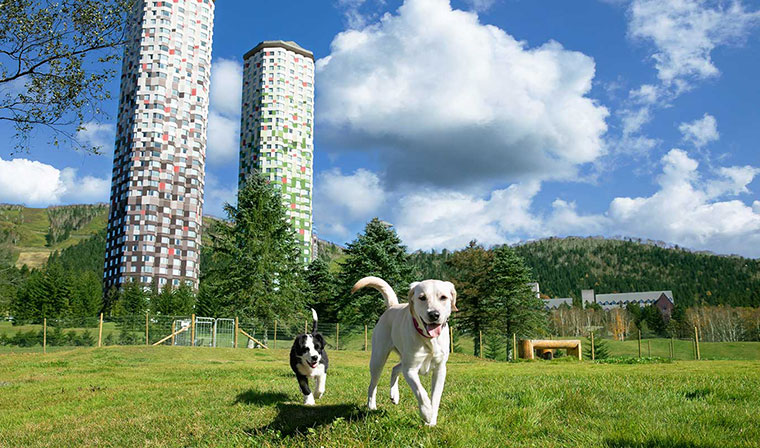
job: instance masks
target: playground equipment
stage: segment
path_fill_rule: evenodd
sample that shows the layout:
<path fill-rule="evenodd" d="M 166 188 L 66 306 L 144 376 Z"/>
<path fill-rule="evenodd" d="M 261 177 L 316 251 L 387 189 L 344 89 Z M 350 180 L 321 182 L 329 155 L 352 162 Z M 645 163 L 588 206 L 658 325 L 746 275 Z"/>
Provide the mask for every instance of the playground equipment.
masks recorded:
<path fill-rule="evenodd" d="M 577 356 L 578 360 L 582 360 L 581 341 L 577 340 L 520 340 L 520 357 L 524 359 L 535 359 L 535 353 L 537 352 L 539 357 L 546 359 L 553 359 L 554 350 L 559 349 L 566 349 L 568 356 Z"/>

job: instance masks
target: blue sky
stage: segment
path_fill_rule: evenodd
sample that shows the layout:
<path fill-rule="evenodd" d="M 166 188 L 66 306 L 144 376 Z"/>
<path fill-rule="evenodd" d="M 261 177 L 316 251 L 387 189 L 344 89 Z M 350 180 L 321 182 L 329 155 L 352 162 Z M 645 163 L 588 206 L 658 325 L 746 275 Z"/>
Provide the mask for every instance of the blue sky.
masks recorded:
<path fill-rule="evenodd" d="M 215 19 L 205 212 L 220 216 L 223 202 L 235 199 L 241 56 L 262 39 L 294 40 L 317 57 L 315 128 L 315 228 L 320 237 L 342 244 L 352 239 L 374 215 L 393 223 L 409 249 L 458 248 L 475 238 L 486 244 L 510 243 L 549 236 L 580 235 L 629 236 L 656 239 L 699 250 L 760 257 L 760 107 L 760 9 L 754 2 L 693 0 L 618 0 L 571 2 L 564 0 L 346 0 L 287 2 L 218 1 Z M 92 122 L 80 139 L 105 144 L 105 155 L 95 156 L 50 147 L 40 134 L 29 154 L 13 154 L 10 128 L 0 123 L 0 136 L 9 144 L 0 154 L 0 201 L 38 205 L 107 201 L 116 102 L 103 106 L 111 115 Z"/>

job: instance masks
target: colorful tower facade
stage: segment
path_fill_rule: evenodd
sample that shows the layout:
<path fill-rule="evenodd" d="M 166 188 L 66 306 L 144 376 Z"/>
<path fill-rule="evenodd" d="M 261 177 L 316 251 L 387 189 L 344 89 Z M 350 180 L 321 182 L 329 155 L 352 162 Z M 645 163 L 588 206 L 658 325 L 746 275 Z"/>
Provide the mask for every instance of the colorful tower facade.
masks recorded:
<path fill-rule="evenodd" d="M 254 172 L 263 173 L 281 192 L 291 225 L 298 235 L 301 243 L 301 254 L 305 264 L 312 259 L 313 128 L 314 82 L 314 54 L 291 41 L 263 41 L 244 55 L 244 74 L 241 121 L 239 179 L 239 185 L 243 185 L 248 175 Z"/>
<path fill-rule="evenodd" d="M 187 284 L 197 287 L 198 282 L 201 227 L 213 24 L 215 5 L 213 0 L 182 0 L 158 1 L 138 0 L 126 30 L 128 38 L 123 59 L 116 140 L 115 145 L 105 263 L 104 282 L 106 288 L 117 287 L 129 278 L 145 284 L 154 282 L 159 286 Z"/>

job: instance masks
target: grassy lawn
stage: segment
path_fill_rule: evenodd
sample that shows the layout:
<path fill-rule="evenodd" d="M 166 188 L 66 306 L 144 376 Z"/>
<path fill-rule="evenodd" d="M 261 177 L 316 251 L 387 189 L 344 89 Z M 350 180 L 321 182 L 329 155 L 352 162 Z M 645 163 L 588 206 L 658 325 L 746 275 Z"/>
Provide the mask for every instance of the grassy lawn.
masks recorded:
<path fill-rule="evenodd" d="M 437 428 L 423 427 L 408 386 L 402 380 L 400 405 L 390 405 L 387 389 L 390 361 L 378 394 L 380 410 L 368 413 L 364 404 L 368 377 L 368 353 L 358 352 L 332 352 L 326 395 L 312 408 L 303 407 L 294 376 L 288 367 L 288 350 L 248 350 L 162 347 L 111 347 L 63 350 L 47 354 L 4 354 L 0 361 L 0 446 L 368 446 L 663 447 L 752 447 L 760 440 L 760 361 L 711 361 L 640 365 L 604 365 L 563 360 L 511 364 L 478 360 L 465 355 L 453 355 Z"/>

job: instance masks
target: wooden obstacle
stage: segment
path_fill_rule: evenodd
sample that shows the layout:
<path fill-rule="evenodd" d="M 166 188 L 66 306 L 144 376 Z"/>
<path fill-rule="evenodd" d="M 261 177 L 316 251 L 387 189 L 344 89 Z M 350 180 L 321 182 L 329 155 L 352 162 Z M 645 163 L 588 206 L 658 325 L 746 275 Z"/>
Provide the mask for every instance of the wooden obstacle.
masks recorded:
<path fill-rule="evenodd" d="M 520 357 L 524 359 L 535 359 L 535 351 L 541 357 L 547 359 L 553 358 L 553 351 L 556 349 L 566 349 L 568 356 L 578 357 L 578 361 L 582 359 L 581 340 L 520 340 Z"/>

